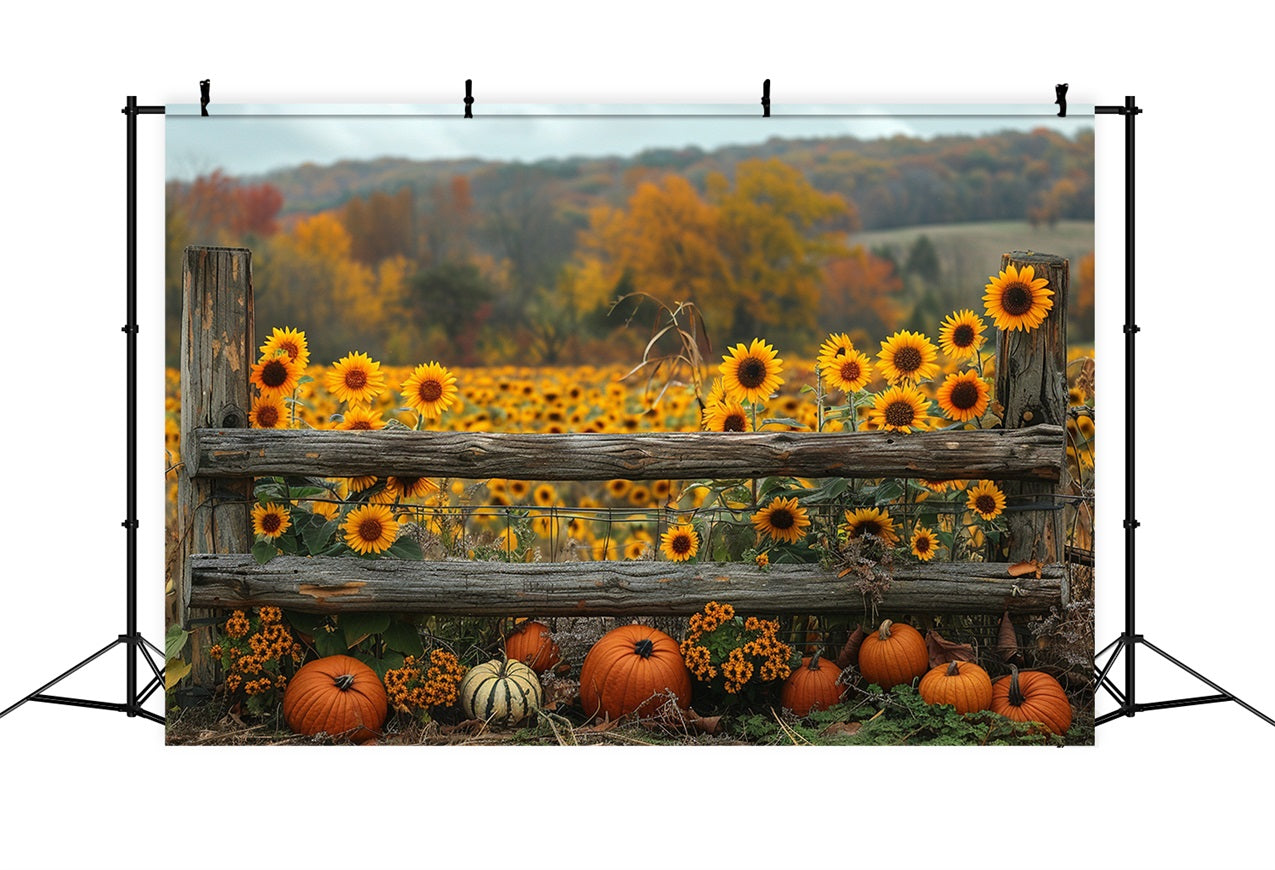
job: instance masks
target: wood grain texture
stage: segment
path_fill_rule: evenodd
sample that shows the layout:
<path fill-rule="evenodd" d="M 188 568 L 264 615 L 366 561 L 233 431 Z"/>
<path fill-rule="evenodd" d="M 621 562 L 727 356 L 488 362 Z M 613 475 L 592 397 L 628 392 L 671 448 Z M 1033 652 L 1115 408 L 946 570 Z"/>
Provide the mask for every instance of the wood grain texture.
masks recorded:
<path fill-rule="evenodd" d="M 193 455 L 197 449 L 194 432 L 209 426 L 247 428 L 250 406 L 249 374 L 255 357 L 251 253 L 240 248 L 188 247 L 183 254 L 183 314 L 180 346 L 182 395 L 180 429 L 182 459 Z M 177 556 L 170 579 L 177 590 L 177 620 L 185 627 L 190 619 L 213 614 L 190 613 L 189 555 L 198 552 L 248 552 L 252 539 L 248 502 L 253 492 L 251 479 L 218 481 L 194 476 L 189 462 L 178 467 Z M 191 649 L 194 681 L 211 686 L 212 664 L 204 653 L 211 640 L 206 628 L 192 634 Z"/>
<path fill-rule="evenodd" d="M 1018 251 L 1002 255 L 1001 270 L 1012 264 L 1020 271 L 1026 266 L 1034 267 L 1036 277 L 1046 277 L 1054 305 L 1040 326 L 1032 331 L 998 331 L 996 366 L 996 398 L 1004 407 L 1004 425 L 1006 432 L 1065 426 L 1067 406 L 1066 362 L 1067 348 L 1066 316 L 1069 286 L 1069 260 L 1055 255 Z M 1010 506 L 1038 503 L 1046 509 L 1009 512 L 1004 516 L 1009 532 L 1009 561 L 1032 559 L 1050 562 L 1061 560 L 1065 543 L 1062 509 L 1049 510 L 1055 493 L 1064 489 L 1065 463 L 1057 482 L 1025 481 L 992 474 L 992 479 L 1011 480 L 1003 486 Z M 1058 447 L 1060 462 L 1065 458 L 1065 442 Z"/>
<path fill-rule="evenodd" d="M 209 428 L 194 433 L 194 446 L 186 459 L 195 475 L 232 477 L 298 474 L 335 477 L 367 475 L 558 480 L 749 478 L 776 475 L 808 477 L 921 477 L 929 479 L 998 479 L 1057 480 L 1063 469 L 1064 429 L 1058 425 L 1032 427 L 1021 431 L 983 430 L 903 434 L 886 432 L 826 433 L 780 432 L 742 433 L 691 432 L 618 434 L 567 434 L 379 431 L 292 431 Z"/>
<path fill-rule="evenodd" d="M 741 613 L 852 613 L 864 610 L 863 597 L 851 587 L 851 580 L 814 565 L 771 565 L 767 570 L 741 563 L 681 564 L 643 561 L 506 564 L 493 562 L 372 560 L 337 557 L 277 557 L 262 567 L 247 555 L 200 554 L 192 557 L 192 603 L 202 607 L 239 608 L 269 605 L 317 613 L 364 611 L 483 615 L 684 615 L 699 611 L 708 600 L 728 601 Z M 940 563 L 897 567 L 879 611 L 883 613 L 966 613 L 1043 612 L 1058 604 L 1064 568 L 1048 565 L 1041 577 L 1010 578 L 1006 564 Z"/>

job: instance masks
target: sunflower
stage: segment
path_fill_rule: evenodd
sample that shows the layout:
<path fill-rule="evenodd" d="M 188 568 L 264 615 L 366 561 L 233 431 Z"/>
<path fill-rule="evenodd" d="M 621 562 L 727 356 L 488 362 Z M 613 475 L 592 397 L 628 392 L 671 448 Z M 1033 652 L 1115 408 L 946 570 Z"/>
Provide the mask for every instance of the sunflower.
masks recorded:
<path fill-rule="evenodd" d="M 963 309 L 952 313 L 941 323 L 939 333 L 939 345 L 949 357 L 958 360 L 967 360 L 976 356 L 986 341 L 984 333 L 985 326 L 984 321 L 971 310 Z"/>
<path fill-rule="evenodd" d="M 262 397 L 254 398 L 249 417 L 252 428 L 265 429 L 286 428 L 287 422 L 287 412 L 282 398 L 278 396 Z"/>
<path fill-rule="evenodd" d="M 892 386 L 874 397 L 874 403 L 869 413 L 868 423 L 875 428 L 908 433 L 914 430 L 923 432 L 930 427 L 929 418 L 929 401 L 916 386 Z"/>
<path fill-rule="evenodd" d="M 384 552 L 392 546 L 397 537 L 398 525 L 389 507 L 377 503 L 354 508 L 349 514 L 343 526 L 346 543 L 357 552 L 361 554 Z"/>
<path fill-rule="evenodd" d="M 932 559 L 938 550 L 939 544 L 938 538 L 934 531 L 928 528 L 918 527 L 914 532 L 911 539 L 911 551 L 920 561 L 928 561 Z"/>
<path fill-rule="evenodd" d="M 369 488 L 377 483 L 378 477 L 371 475 L 347 478 L 346 483 L 348 492 L 352 494 L 360 492 Z"/>
<path fill-rule="evenodd" d="M 1077 431 L 1087 440 L 1093 440 L 1095 433 L 1095 425 L 1093 419 L 1087 415 L 1080 415 L 1076 420 Z"/>
<path fill-rule="evenodd" d="M 707 406 L 703 414 L 703 426 L 707 431 L 722 432 L 747 432 L 752 431 L 750 416 L 738 399 L 725 399 L 720 402 L 714 403 Z"/>
<path fill-rule="evenodd" d="M 904 381 L 918 382 L 929 379 L 938 372 L 937 359 L 937 349 L 924 334 L 904 330 L 896 333 L 886 340 L 881 342 L 881 350 L 878 354 L 882 374 L 890 385 L 894 385 Z"/>
<path fill-rule="evenodd" d="M 328 520 L 335 519 L 339 512 L 339 506 L 335 501 L 329 500 L 315 500 L 310 503 L 311 512 L 316 515 Z"/>
<path fill-rule="evenodd" d="M 604 540 L 595 542 L 592 546 L 592 555 L 593 559 L 601 561 L 614 560 L 618 560 L 619 554 L 618 548 L 614 539 L 608 538 Z"/>
<path fill-rule="evenodd" d="M 880 539 L 887 544 L 892 545 L 898 542 L 898 537 L 894 529 L 894 522 L 887 511 L 879 508 L 861 508 L 853 511 L 846 511 L 845 515 L 847 535 L 851 539 L 857 539 L 866 534 L 872 535 Z"/>
<path fill-rule="evenodd" d="M 699 543 L 698 535 L 690 524 L 680 524 L 667 530 L 661 538 L 661 550 L 668 559 L 675 561 L 685 561 L 691 559 L 697 554 Z"/>
<path fill-rule="evenodd" d="M 627 497 L 630 504 L 636 507 L 643 507 L 649 504 L 651 499 L 651 493 L 649 488 L 644 485 L 639 484 L 633 486 L 629 491 Z"/>
<path fill-rule="evenodd" d="M 651 540 L 648 535 L 635 534 L 627 538 L 623 547 L 624 560 L 635 560 L 643 558 L 647 552 L 651 544 Z"/>
<path fill-rule="evenodd" d="M 965 482 L 957 480 L 938 480 L 922 479 L 921 482 L 931 491 L 935 493 L 943 493 L 949 490 L 963 487 Z"/>
<path fill-rule="evenodd" d="M 742 342 L 729 350 L 719 368 L 726 394 L 755 405 L 765 400 L 783 384 L 783 379 L 779 377 L 783 363 L 777 356 L 773 347 L 760 338 L 755 338 L 747 348 Z"/>
<path fill-rule="evenodd" d="M 353 405 L 344 413 L 342 421 L 335 427 L 340 430 L 376 430 L 383 429 L 385 424 L 381 417 L 380 411 Z"/>
<path fill-rule="evenodd" d="M 620 499 L 626 496 L 632 486 L 631 480 L 623 479 L 612 479 L 607 482 L 605 486 L 608 495 L 615 499 Z"/>
<path fill-rule="evenodd" d="M 992 520 L 1003 512 L 1006 501 L 1004 493 L 991 481 L 983 480 L 967 491 L 967 499 L 966 506 L 985 520 Z"/>
<path fill-rule="evenodd" d="M 824 383 L 831 389 L 838 389 L 850 394 L 865 387 L 872 377 L 872 368 L 867 355 L 852 348 L 829 365 L 820 365 Z"/>
<path fill-rule="evenodd" d="M 396 497 L 403 498 L 419 497 L 437 491 L 438 487 L 426 477 L 410 477 L 388 476 L 386 482 L 386 492 Z"/>
<path fill-rule="evenodd" d="M 423 417 L 429 419 L 438 419 L 454 402 L 458 393 L 455 376 L 446 368 L 435 362 L 416 366 L 410 377 L 405 380 L 401 386 L 401 391 L 408 406 L 414 409 Z"/>
<path fill-rule="evenodd" d="M 295 363 L 300 370 L 304 370 L 309 361 L 309 354 L 306 336 L 304 332 L 288 327 L 282 329 L 274 327 L 272 334 L 260 348 L 260 352 L 263 358 L 273 357 L 282 351 Z"/>
<path fill-rule="evenodd" d="M 509 480 L 507 485 L 510 496 L 515 500 L 519 501 L 527 497 L 531 490 L 531 485 L 528 481 L 522 480 Z"/>
<path fill-rule="evenodd" d="M 519 543 L 517 534 L 510 528 L 506 528 L 496 537 L 496 545 L 501 549 L 509 553 L 517 551 Z"/>
<path fill-rule="evenodd" d="M 716 377 L 711 383 L 709 392 L 704 402 L 705 409 L 725 400 L 726 396 L 725 388 L 721 377 Z"/>
<path fill-rule="evenodd" d="M 936 396 L 940 408 L 947 417 L 955 421 L 966 422 L 983 416 L 988 406 L 989 389 L 987 383 L 974 370 L 961 373 L 948 375 L 937 391 Z"/>
<path fill-rule="evenodd" d="M 379 394 L 385 385 L 385 378 L 379 362 L 373 361 L 365 354 L 356 351 L 348 354 L 332 365 L 325 374 L 326 389 L 339 401 L 346 402 L 352 405 L 367 405 Z"/>
<path fill-rule="evenodd" d="M 835 367 L 843 357 L 855 351 L 853 343 L 846 333 L 830 334 L 821 346 L 818 352 L 816 364 L 817 369 L 821 371 L 829 367 Z"/>
<path fill-rule="evenodd" d="M 1053 307 L 1052 290 L 1047 288 L 1047 278 L 1035 278 L 1034 266 L 1027 265 L 1020 271 L 1011 263 L 998 277 L 989 277 L 984 298 L 986 314 L 993 319 L 998 329 L 1010 331 L 1015 330 L 1029 331 L 1039 326 Z"/>
<path fill-rule="evenodd" d="M 534 503 L 542 507 L 547 507 L 553 504 L 557 495 L 555 488 L 551 484 L 543 483 L 535 487 L 533 491 L 532 496 Z"/>
<path fill-rule="evenodd" d="M 265 538 L 272 540 L 279 538 L 290 527 L 290 514 L 286 508 L 272 503 L 254 505 L 251 514 L 254 533 Z"/>
<path fill-rule="evenodd" d="M 272 357 L 264 357 L 251 368 L 250 382 L 258 387 L 263 398 L 273 398 L 288 395 L 296 389 L 302 370 L 285 354 L 281 353 Z"/>
<path fill-rule="evenodd" d="M 763 509 L 753 514 L 752 523 L 756 530 L 766 534 L 774 540 L 795 543 L 804 536 L 804 531 L 810 524 L 805 508 L 799 507 L 796 498 L 775 498 Z"/>

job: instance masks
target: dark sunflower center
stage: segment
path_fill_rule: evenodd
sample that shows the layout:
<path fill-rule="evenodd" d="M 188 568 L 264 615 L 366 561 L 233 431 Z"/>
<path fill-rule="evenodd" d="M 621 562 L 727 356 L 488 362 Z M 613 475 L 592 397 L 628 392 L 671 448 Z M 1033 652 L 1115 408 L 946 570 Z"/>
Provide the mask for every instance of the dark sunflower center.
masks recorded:
<path fill-rule="evenodd" d="M 691 539 L 689 535 L 685 533 L 678 533 L 673 538 L 671 542 L 671 548 L 676 554 L 681 555 L 689 553 L 691 546 Z"/>
<path fill-rule="evenodd" d="M 975 506 L 978 511 L 984 514 L 993 513 L 996 507 L 996 501 L 991 495 L 981 494 L 975 499 Z"/>
<path fill-rule="evenodd" d="M 270 428 L 275 426 L 279 421 L 279 413 L 278 408 L 272 405 L 264 405 L 258 408 L 257 415 L 257 421 L 259 426 L 263 428 Z"/>
<path fill-rule="evenodd" d="M 978 404 L 979 394 L 976 384 L 971 381 L 961 381 L 954 386 L 950 394 L 950 401 L 953 407 L 963 411 L 972 409 Z"/>
<path fill-rule="evenodd" d="M 350 430 L 371 430 L 372 428 L 370 421 L 360 419 L 353 422 L 349 423 L 348 428 Z"/>
<path fill-rule="evenodd" d="M 1019 282 L 1007 286 L 1004 290 L 1002 296 L 1002 306 L 1007 313 L 1014 316 L 1021 316 L 1032 310 L 1033 296 L 1029 288 Z"/>
<path fill-rule="evenodd" d="M 884 418 L 887 425 L 896 426 L 909 426 L 915 421 L 915 410 L 911 404 L 905 401 L 894 401 L 887 406 L 884 413 Z"/>
<path fill-rule="evenodd" d="M 295 361 L 299 358 L 300 354 L 299 347 L 294 343 L 290 342 L 280 343 L 279 347 L 288 354 L 289 358 Z"/>
<path fill-rule="evenodd" d="M 425 402 L 435 402 L 442 396 L 443 390 L 442 385 L 436 380 L 430 379 L 422 382 L 419 387 L 418 394 L 421 400 Z"/>
<path fill-rule="evenodd" d="M 840 371 L 840 375 L 843 381 L 848 382 L 853 382 L 859 379 L 862 372 L 861 367 L 856 360 L 846 360 L 841 364 Z"/>
<path fill-rule="evenodd" d="M 922 355 L 919 349 L 911 346 L 907 346 L 899 349 L 894 355 L 893 359 L 893 363 L 896 369 L 903 373 L 909 373 L 918 370 L 922 364 Z"/>
<path fill-rule="evenodd" d="M 745 415 L 741 413 L 731 413 L 723 420 L 723 431 L 734 432 L 742 432 L 746 431 L 747 421 Z"/>
<path fill-rule="evenodd" d="M 397 478 L 398 490 L 405 494 L 411 494 L 416 488 L 421 478 Z"/>
<path fill-rule="evenodd" d="M 917 539 L 914 545 L 917 552 L 922 553 L 928 552 L 931 547 L 931 542 L 928 537 L 922 536 Z"/>
<path fill-rule="evenodd" d="M 367 371 L 357 368 L 346 371 L 344 381 L 346 386 L 351 389 L 356 390 L 364 388 L 367 384 L 368 380 Z"/>
<path fill-rule="evenodd" d="M 770 525 L 774 528 L 780 530 L 785 530 L 793 527 L 795 523 L 795 518 L 791 511 L 786 508 L 776 508 L 770 515 Z"/>
<path fill-rule="evenodd" d="M 748 357 L 739 364 L 737 371 L 737 377 L 741 386 L 747 389 L 755 389 L 761 386 L 765 380 L 767 372 L 766 364 L 761 360 L 755 357 Z"/>
<path fill-rule="evenodd" d="M 266 387 L 273 388 L 277 388 L 283 385 L 287 381 L 288 375 L 288 367 L 283 361 L 276 359 L 267 362 L 262 369 L 262 382 Z"/>
<path fill-rule="evenodd" d="M 383 527 L 381 520 L 373 518 L 365 518 L 360 523 L 357 529 L 358 535 L 363 541 L 370 542 L 378 541 L 382 537 Z"/>
<path fill-rule="evenodd" d="M 267 513 L 261 519 L 261 527 L 266 534 L 272 534 L 280 528 L 282 519 L 278 514 L 272 513 Z"/>
<path fill-rule="evenodd" d="M 962 348 L 967 348 L 973 345 L 975 338 L 975 330 L 970 324 L 960 324 L 952 331 L 952 343 L 955 347 Z"/>
<path fill-rule="evenodd" d="M 872 520 L 862 521 L 857 527 L 857 535 L 869 534 L 880 537 L 882 532 L 882 528 L 878 521 Z"/>

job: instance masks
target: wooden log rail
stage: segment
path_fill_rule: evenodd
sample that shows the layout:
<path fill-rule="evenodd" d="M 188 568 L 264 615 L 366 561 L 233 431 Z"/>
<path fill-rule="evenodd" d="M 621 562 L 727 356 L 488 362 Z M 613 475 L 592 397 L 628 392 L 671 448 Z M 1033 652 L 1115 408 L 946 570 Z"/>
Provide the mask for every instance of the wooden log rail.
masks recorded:
<path fill-rule="evenodd" d="M 206 428 L 194 430 L 192 449 L 183 455 L 192 477 L 245 477 L 289 474 L 340 477 L 367 475 L 554 480 L 751 478 L 773 475 L 808 477 L 917 477 L 929 479 L 1008 479 L 1047 482 L 1059 480 L 1064 460 L 1064 430 L 1055 424 L 1012 430 L 942 431 L 906 434 L 883 432 L 827 433 L 783 432 L 735 433 L 699 432 L 605 434 L 554 434 L 393 431 L 292 431 Z"/>
<path fill-rule="evenodd" d="M 863 596 L 852 588 L 851 580 L 814 565 L 773 565 L 766 569 L 739 563 L 680 564 L 664 562 L 503 563 L 499 562 L 370 560 L 334 557 L 276 557 L 264 566 L 242 554 L 196 554 L 191 557 L 191 606 L 215 608 L 248 608 L 268 605 L 316 613 L 363 611 L 499 616 L 688 615 L 702 608 L 707 600 L 728 601 L 742 613 L 852 613 L 864 609 Z M 1044 612 L 1058 603 L 1065 571 L 1061 565 L 1046 566 L 1040 579 L 1030 576 L 1010 578 L 1007 564 L 952 562 L 897 566 L 879 609 L 891 613 Z"/>

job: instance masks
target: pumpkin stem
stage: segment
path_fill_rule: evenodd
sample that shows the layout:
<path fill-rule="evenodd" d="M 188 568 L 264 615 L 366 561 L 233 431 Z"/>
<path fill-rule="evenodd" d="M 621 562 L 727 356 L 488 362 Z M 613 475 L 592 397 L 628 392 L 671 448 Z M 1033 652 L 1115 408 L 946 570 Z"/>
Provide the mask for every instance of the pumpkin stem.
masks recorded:
<path fill-rule="evenodd" d="M 335 686 L 342 691 L 346 691 L 350 689 L 354 682 L 355 678 L 352 674 L 343 674 L 335 678 Z"/>
<path fill-rule="evenodd" d="M 890 619 L 885 619 L 880 625 L 878 634 L 879 640 L 883 642 L 889 640 L 891 636 L 890 628 L 893 623 Z"/>
<path fill-rule="evenodd" d="M 653 644 L 649 638 L 643 638 L 635 642 L 634 649 L 634 653 L 645 659 L 650 657 L 653 652 Z"/>
<path fill-rule="evenodd" d="M 946 672 L 946 676 L 959 676 L 960 672 L 959 666 L 957 660 L 953 660 L 950 664 Z"/>
<path fill-rule="evenodd" d="M 813 671 L 819 671 L 819 663 L 821 652 L 816 651 L 811 658 L 808 668 Z"/>
<path fill-rule="evenodd" d="M 1021 706 L 1025 700 L 1020 688 L 1018 667 L 1011 664 L 1011 675 L 1008 696 L 1009 703 L 1014 706 Z"/>

